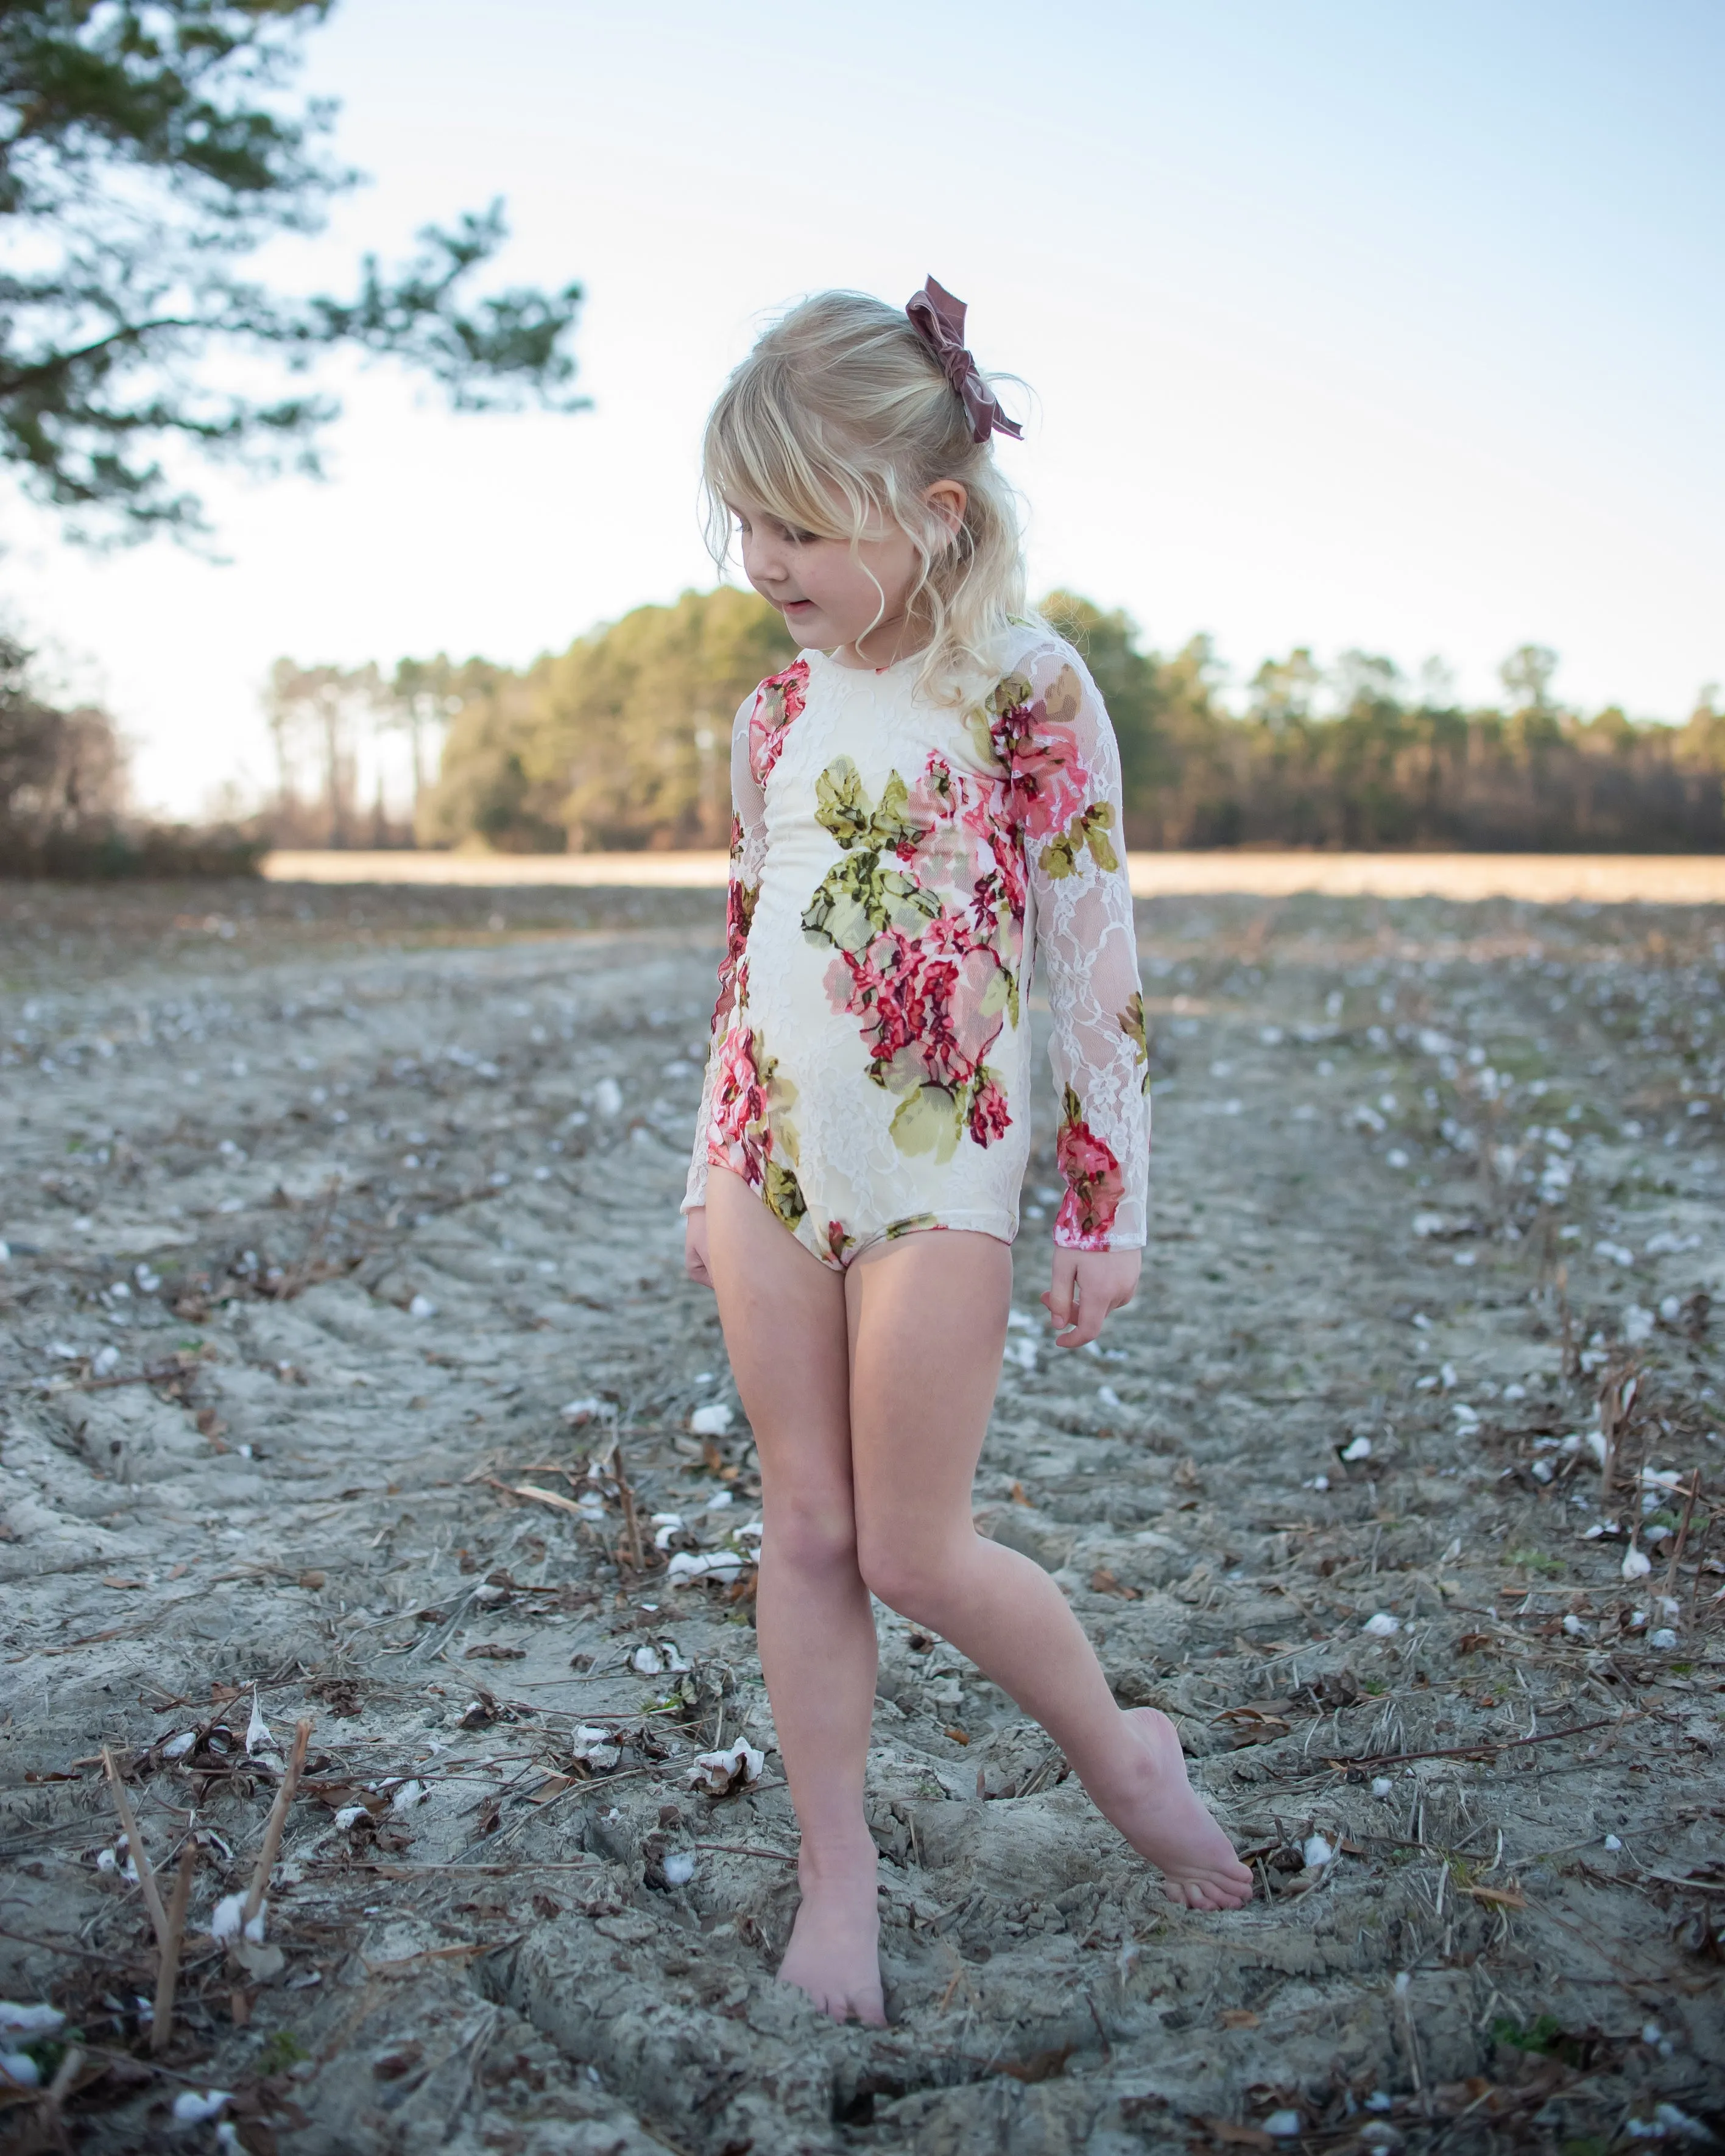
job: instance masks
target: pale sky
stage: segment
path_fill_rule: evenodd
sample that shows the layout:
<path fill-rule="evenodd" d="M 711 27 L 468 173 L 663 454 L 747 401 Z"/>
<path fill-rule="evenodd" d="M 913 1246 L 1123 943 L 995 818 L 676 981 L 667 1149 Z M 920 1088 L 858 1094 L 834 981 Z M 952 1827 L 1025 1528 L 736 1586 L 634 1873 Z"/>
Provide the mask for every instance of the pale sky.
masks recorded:
<path fill-rule="evenodd" d="M 399 257 L 418 224 L 506 196 L 516 235 L 499 276 L 587 286 L 578 352 L 593 410 L 574 417 L 451 418 L 432 391 L 389 367 L 341 371 L 347 413 L 328 439 L 329 483 L 201 481 L 230 563 L 207 566 L 167 542 L 96 562 L 64 546 L 49 520 L 3 496 L 0 591 L 8 613 L 76 686 L 103 696 L 135 740 L 143 798 L 193 811 L 223 777 L 267 773 L 257 693 L 274 657 L 352 664 L 444 650 L 519 663 L 635 604 L 713 581 L 696 526 L 696 454 L 706 408 L 762 319 L 803 292 L 840 284 L 902 300 L 931 272 L 969 302 L 973 349 L 1033 387 L 1029 439 L 999 453 L 1029 499 L 1032 590 L 1061 583 L 1132 613 L 1161 649 L 1209 630 L 1237 681 L 1296 643 L 1386 652 L 1410 672 L 1440 654 L 1469 699 L 1494 696 L 1497 661 L 1527 639 L 1554 646 L 1567 700 L 1679 718 L 1725 670 L 1725 434 L 1719 420 L 1725 331 L 1725 8 L 1705 0 L 1068 0 L 1058 11 L 1024 0 L 876 0 L 866 9 L 807 1 L 345 0 L 308 44 L 307 87 L 342 101 L 336 151 L 373 176 L 317 242 L 280 245 L 270 266 L 284 280 L 341 285 L 362 249 Z"/>

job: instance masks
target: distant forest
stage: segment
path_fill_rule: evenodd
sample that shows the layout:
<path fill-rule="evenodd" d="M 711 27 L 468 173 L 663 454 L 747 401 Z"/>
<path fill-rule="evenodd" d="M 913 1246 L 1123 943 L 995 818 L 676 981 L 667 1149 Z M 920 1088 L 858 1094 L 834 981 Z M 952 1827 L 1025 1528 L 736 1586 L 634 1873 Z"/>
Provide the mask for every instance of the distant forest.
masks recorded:
<path fill-rule="evenodd" d="M 1323 670 L 1304 648 L 1258 668 L 1240 711 L 1223 701 L 1220 669 L 1204 637 L 1168 655 L 1146 648 L 1129 617 L 1058 591 L 1040 608 L 1081 650 L 1106 698 L 1122 745 L 1128 844 L 1147 849 L 1257 846 L 1481 850 L 1707 852 L 1725 850 L 1725 711 L 1711 689 L 1682 725 L 1635 721 L 1615 707 L 1583 715 L 1554 700 L 1555 654 L 1528 644 L 1504 661 L 1501 705 L 1466 710 L 1446 694 L 1440 670 L 1410 684 L 1387 659 L 1352 651 Z M 346 682 L 380 724 L 410 729 L 416 773 L 439 737 L 436 773 L 418 783 L 413 835 L 424 846 L 477 844 L 516 852 L 718 847 L 729 828 L 728 747 L 732 715 L 749 688 L 792 656 L 779 618 L 752 593 L 722 588 L 636 609 L 522 670 L 441 657 L 349 675 L 278 666 L 272 714 L 289 771 L 288 737 L 297 725 L 327 744 L 328 798 L 301 801 L 285 783 L 277 814 L 284 829 L 366 844 L 365 817 L 339 798 L 343 762 L 334 713 Z M 295 701 L 296 681 L 321 691 Z"/>
<path fill-rule="evenodd" d="M 507 853 L 722 847 L 729 838 L 729 728 L 742 697 L 793 655 L 778 616 L 753 593 L 726 587 L 634 610 L 522 670 L 444 656 L 347 669 L 277 661 L 264 700 L 278 765 L 270 800 L 214 828 L 147 827 L 127 814 L 124 751 L 111 719 L 99 709 L 64 710 L 35 685 L 28 651 L 0 638 L 0 873 L 58 874 L 243 871 L 270 845 L 477 847 Z M 1525 851 L 1725 852 L 1725 710 L 1711 688 L 1684 723 L 1635 721 L 1615 707 L 1584 715 L 1554 698 L 1555 654 L 1525 645 L 1504 661 L 1501 704 L 1464 709 L 1433 668 L 1412 684 L 1386 659 L 1353 651 L 1324 670 L 1303 648 L 1260 666 L 1243 696 L 1224 696 L 1221 669 L 1206 638 L 1166 654 L 1147 648 L 1129 617 L 1058 591 L 1040 608 L 1081 650 L 1105 695 L 1122 745 L 1128 844 L 1149 849 L 1253 846 Z"/>

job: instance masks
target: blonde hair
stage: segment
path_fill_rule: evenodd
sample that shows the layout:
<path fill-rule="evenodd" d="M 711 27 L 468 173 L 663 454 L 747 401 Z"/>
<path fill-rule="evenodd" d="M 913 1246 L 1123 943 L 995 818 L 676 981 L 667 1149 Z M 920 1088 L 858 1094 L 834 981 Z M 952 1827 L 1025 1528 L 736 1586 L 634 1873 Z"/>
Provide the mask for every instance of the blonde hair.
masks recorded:
<path fill-rule="evenodd" d="M 722 573 L 730 550 L 732 500 L 750 500 L 792 528 L 857 544 L 874 521 L 888 518 L 913 542 L 921 567 L 907 603 L 931 628 L 916 686 L 938 702 L 961 701 L 964 679 L 988 674 L 997 635 L 1024 607 L 1024 566 L 1016 495 L 994 460 L 990 443 L 975 443 L 965 405 L 905 312 L 863 294 L 839 290 L 819 294 L 797 305 L 768 331 L 728 380 L 707 421 L 702 455 L 708 547 Z M 923 499 L 939 480 L 957 480 L 967 493 L 963 522 L 955 531 Z"/>

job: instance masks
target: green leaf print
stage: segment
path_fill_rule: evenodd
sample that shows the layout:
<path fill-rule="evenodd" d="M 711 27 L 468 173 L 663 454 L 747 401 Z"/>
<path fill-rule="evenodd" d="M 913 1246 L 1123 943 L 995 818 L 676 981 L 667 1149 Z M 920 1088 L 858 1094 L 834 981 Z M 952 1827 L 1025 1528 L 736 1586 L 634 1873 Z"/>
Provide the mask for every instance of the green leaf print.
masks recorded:
<path fill-rule="evenodd" d="M 923 1085 L 903 1096 L 889 1127 L 900 1151 L 912 1155 L 931 1154 L 938 1165 L 952 1159 L 963 1132 L 962 1103 L 952 1092 L 943 1087 Z"/>
<path fill-rule="evenodd" d="M 1144 1066 L 1141 1091 L 1148 1093 L 1151 1085 L 1148 1030 L 1142 992 L 1134 992 L 1125 1010 L 1117 1014 L 1122 1030 L 1133 1044 L 1137 1060 Z"/>
<path fill-rule="evenodd" d="M 846 851 L 863 845 L 873 850 L 894 850 L 902 844 L 916 845 L 927 835 L 926 829 L 907 818 L 908 788 L 896 769 L 890 773 L 878 804 L 871 808 L 854 763 L 847 757 L 839 757 L 817 778 L 817 819 Z"/>
<path fill-rule="evenodd" d="M 935 1214 L 930 1211 L 897 1219 L 888 1224 L 884 1232 L 885 1240 L 897 1240 L 911 1234 L 935 1229 L 937 1224 Z"/>
<path fill-rule="evenodd" d="M 807 1211 L 807 1204 L 795 1173 L 771 1155 L 765 1161 L 763 1194 L 771 1210 L 788 1228 L 794 1229 Z"/>
<path fill-rule="evenodd" d="M 830 870 L 803 912 L 801 925 L 811 941 L 828 942 L 853 954 L 863 951 L 879 933 L 893 927 L 913 939 L 941 912 L 940 901 L 897 869 L 884 865 L 877 851 L 850 852 Z"/>
<path fill-rule="evenodd" d="M 820 773 L 816 782 L 817 819 L 844 849 L 850 850 L 868 829 L 870 813 L 856 767 L 848 757 L 840 757 Z"/>
<path fill-rule="evenodd" d="M 1087 848 L 1096 866 L 1111 873 L 1119 867 L 1118 857 L 1106 833 L 1112 822 L 1112 805 L 1106 802 L 1092 804 L 1070 823 L 1065 832 L 1045 845 L 1040 857 L 1041 868 L 1051 879 L 1061 880 L 1076 872 L 1080 856 Z"/>

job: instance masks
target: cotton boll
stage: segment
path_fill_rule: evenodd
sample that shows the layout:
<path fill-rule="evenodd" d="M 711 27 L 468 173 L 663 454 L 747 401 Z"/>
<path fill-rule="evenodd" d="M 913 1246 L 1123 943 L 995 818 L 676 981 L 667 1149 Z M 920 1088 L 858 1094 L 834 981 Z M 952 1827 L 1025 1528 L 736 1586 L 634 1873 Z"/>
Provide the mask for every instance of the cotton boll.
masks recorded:
<path fill-rule="evenodd" d="M 248 1756 L 253 1756 L 260 1746 L 270 1743 L 270 1732 L 262 1714 L 258 1696 L 254 1690 L 252 1698 L 250 1714 L 245 1739 L 245 1749 Z"/>
<path fill-rule="evenodd" d="M 1371 1786 L 1371 1791 L 1373 1797 L 1381 1799 L 1388 1799 L 1393 1794 L 1394 1784 L 1389 1777 L 1379 1776 L 1373 1779 Z"/>
<path fill-rule="evenodd" d="M 267 1927 L 268 1901 L 262 1900 L 255 1914 L 244 1923 L 243 1934 L 246 1940 L 255 1945 L 262 1945 L 264 1942 Z"/>
<path fill-rule="evenodd" d="M 104 1377 L 110 1374 L 118 1366 L 120 1357 L 118 1349 L 110 1344 L 100 1348 L 92 1359 L 91 1368 L 94 1376 Z"/>
<path fill-rule="evenodd" d="M 413 1319 L 422 1321 L 434 1318 L 439 1314 L 438 1306 L 432 1299 L 422 1292 L 414 1294 L 408 1306 L 408 1313 Z"/>
<path fill-rule="evenodd" d="M 60 2010 L 48 2004 L 25 2005 L 0 2000 L 0 2039 L 33 2038 L 54 2035 L 63 2026 L 66 2015 Z"/>
<path fill-rule="evenodd" d="M 1345 1462 L 1350 1463 L 1368 1459 L 1373 1455 L 1373 1440 L 1368 1436 L 1363 1435 L 1355 1437 L 1341 1450 L 1339 1457 Z"/>
<path fill-rule="evenodd" d="M 693 1876 L 696 1867 L 696 1860 L 694 1853 L 687 1851 L 673 1851 L 664 1858 L 662 1868 L 666 1885 L 674 1888 L 686 1885 Z"/>
<path fill-rule="evenodd" d="M 177 2124 L 187 2125 L 205 2123 L 217 2118 L 230 2099 L 230 2092 L 211 2089 L 201 2092 L 189 2088 L 179 2092 L 174 2099 L 172 2115 Z"/>
<path fill-rule="evenodd" d="M 696 1409 L 691 1414 L 690 1423 L 691 1433 L 697 1436 L 716 1438 L 723 1436 L 730 1431 L 734 1419 L 733 1411 L 728 1404 L 721 1402 L 710 1404 Z"/>
<path fill-rule="evenodd" d="M 1645 1577 L 1651 1571 L 1651 1562 L 1645 1553 L 1632 1543 L 1625 1552 L 1621 1564 L 1621 1577 L 1627 1582 Z"/>
<path fill-rule="evenodd" d="M 1392 1614 L 1380 1611 L 1373 1614 L 1365 1623 L 1362 1629 L 1364 1633 L 1373 1637 L 1387 1638 L 1394 1635 L 1400 1630 L 1400 1620 Z"/>
<path fill-rule="evenodd" d="M 655 1676 L 660 1673 L 663 1666 L 657 1650 L 649 1645 L 636 1649 L 630 1659 L 630 1666 L 639 1674 L 644 1676 Z"/>
<path fill-rule="evenodd" d="M 33 2088 L 39 2086 L 39 2071 L 34 2060 L 27 2053 L 0 2050 L 0 2089 L 9 2085 L 15 2088 Z"/>
<path fill-rule="evenodd" d="M 1562 1628 L 1565 1634 L 1573 1638 L 1585 1637 L 1589 1628 L 1579 1616 L 1571 1612 L 1563 1617 Z"/>
<path fill-rule="evenodd" d="M 1623 1338 L 1627 1345 L 1636 1346 L 1644 1343 L 1654 1330 L 1655 1320 L 1653 1312 L 1639 1304 L 1630 1303 L 1624 1311 L 1621 1327 Z"/>
<path fill-rule="evenodd" d="M 711 1796 L 722 1796 L 735 1786 L 752 1784 L 758 1779 L 764 1768 L 764 1753 L 740 1738 L 727 1749 L 699 1754 L 693 1767 L 688 1770 L 686 1779 Z"/>
<path fill-rule="evenodd" d="M 733 1581 L 739 1576 L 747 1559 L 734 1551 L 721 1550 L 711 1553 L 697 1553 L 684 1552 L 673 1554 L 667 1569 L 668 1584 L 674 1589 L 687 1586 L 694 1579 L 710 1577 L 725 1584 Z"/>
<path fill-rule="evenodd" d="M 405 1814 L 424 1801 L 429 1793 L 425 1784 L 417 1780 L 409 1779 L 394 1791 L 391 1798 L 391 1810 L 398 1815 Z"/>
<path fill-rule="evenodd" d="M 368 1815 L 365 1805 L 352 1805 L 339 1809 L 335 1815 L 334 1823 L 336 1829 L 345 1834 Z"/>
<path fill-rule="evenodd" d="M 1262 2121 L 1262 2130 L 1275 2138 L 1291 2138 L 1299 2136 L 1302 2131 L 1301 2117 L 1296 2111 L 1284 2108 L 1269 2113 Z"/>
<path fill-rule="evenodd" d="M 1336 1851 L 1323 1835 L 1315 1832 L 1307 1837 L 1301 1848 L 1305 1864 L 1308 1868 L 1317 1869 L 1325 1866 L 1334 1860 Z"/>
<path fill-rule="evenodd" d="M 223 1897 L 216 1904 L 210 1919 L 211 1938 L 218 1943 L 236 1940 L 239 1937 L 244 1917 L 245 1895 L 240 1892 Z"/>
<path fill-rule="evenodd" d="M 1614 1853 L 1620 1852 L 1624 1845 L 1620 1837 L 1615 1834 L 1608 1834 L 1604 1839 L 1604 1847 L 1608 1852 Z"/>
<path fill-rule="evenodd" d="M 177 1733 L 167 1740 L 162 1747 L 162 1755 L 164 1759 L 172 1760 L 181 1758 L 193 1749 L 197 1742 L 197 1731 L 184 1731 Z"/>
<path fill-rule="evenodd" d="M 1650 1648 L 1663 1651 L 1675 1650 L 1678 1644 L 1678 1636 L 1676 1631 L 1669 1628 L 1661 1628 L 1650 1633 L 1648 1642 Z"/>
<path fill-rule="evenodd" d="M 623 1111 L 624 1096 L 620 1086 L 614 1078 L 608 1076 L 598 1082 L 591 1096 L 593 1106 L 599 1114 L 608 1118 L 614 1117 Z"/>
<path fill-rule="evenodd" d="M 584 1396 L 566 1403 L 559 1411 L 562 1418 L 577 1425 L 596 1420 L 614 1419 L 618 1410 L 614 1404 L 597 1396 Z"/>

